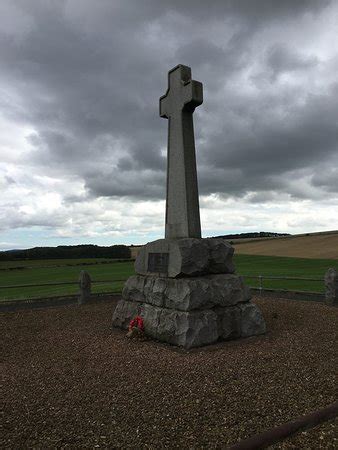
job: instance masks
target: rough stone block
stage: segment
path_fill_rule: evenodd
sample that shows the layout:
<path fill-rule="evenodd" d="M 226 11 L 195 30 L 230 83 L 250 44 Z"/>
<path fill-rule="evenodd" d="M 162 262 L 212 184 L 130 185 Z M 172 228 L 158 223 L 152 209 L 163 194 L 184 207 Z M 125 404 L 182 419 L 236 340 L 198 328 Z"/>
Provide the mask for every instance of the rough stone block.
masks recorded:
<path fill-rule="evenodd" d="M 80 272 L 79 279 L 79 291 L 78 304 L 80 305 L 85 303 L 89 301 L 91 296 L 91 278 L 87 271 L 82 271 Z"/>
<path fill-rule="evenodd" d="M 225 340 L 235 339 L 241 337 L 241 311 L 239 307 L 233 306 L 234 307 L 220 308 L 214 309 L 218 317 L 218 334 L 220 339 Z"/>
<path fill-rule="evenodd" d="M 144 325 L 147 334 L 153 338 L 186 348 L 196 347 L 212 343 L 218 340 L 217 316 L 212 310 L 206 310 L 194 312 L 185 312 L 155 307 L 146 303 L 144 306 Z"/>
<path fill-rule="evenodd" d="M 336 269 L 334 268 L 329 268 L 326 273 L 325 276 L 324 280 L 325 286 L 325 303 L 329 305 L 338 305 L 338 273 Z"/>
<path fill-rule="evenodd" d="M 234 251 L 233 247 L 226 241 L 222 239 L 211 239 L 183 238 L 174 240 L 162 239 L 148 243 L 141 249 L 135 262 L 135 270 L 137 274 L 144 275 L 155 274 L 167 277 L 173 278 L 185 276 L 196 276 L 205 274 L 222 273 L 235 273 L 235 268 L 232 259 Z M 156 255 L 160 256 L 156 264 Z"/>
<path fill-rule="evenodd" d="M 133 302 L 129 302 L 122 300 L 120 300 L 117 305 L 114 311 L 113 318 L 113 326 L 118 328 L 127 329 L 129 325 L 130 321 L 138 315 L 139 315 L 142 309 L 140 304 Z"/>
<path fill-rule="evenodd" d="M 118 327 L 123 329 L 127 329 L 130 321 L 135 315 L 139 314 L 143 317 L 145 330 L 145 334 L 155 339 L 186 348 L 201 346 L 217 341 L 218 337 L 218 329 L 217 325 L 218 317 L 216 313 L 210 310 L 186 312 L 163 308 L 147 304 L 141 304 L 121 299 L 118 303 L 114 312 L 113 319 L 113 326 Z"/>
<path fill-rule="evenodd" d="M 125 284 L 122 295 L 125 300 L 146 303 L 161 307 L 186 311 L 211 308 L 215 306 L 228 306 L 235 305 L 240 302 L 248 301 L 251 297 L 249 288 L 244 284 L 243 280 L 240 276 L 233 274 L 218 274 L 200 277 L 182 278 L 175 279 L 136 275 L 129 278 Z"/>
<path fill-rule="evenodd" d="M 154 306 L 154 305 L 129 301 L 123 299 L 118 303 L 113 316 L 113 326 L 119 327 L 123 329 L 127 329 L 131 319 L 138 315 L 143 317 L 145 330 L 145 334 L 151 337 L 174 345 L 181 346 L 187 349 L 213 343 L 220 339 L 225 340 L 233 339 L 261 334 L 265 332 L 265 322 L 257 306 L 248 302 L 240 305 L 227 307 L 192 311 L 182 311 Z"/>
<path fill-rule="evenodd" d="M 260 310 L 255 304 L 249 302 L 242 304 L 238 305 L 240 309 L 241 313 L 241 337 L 247 337 L 255 335 L 264 334 L 266 331 L 266 327 L 265 322 Z"/>

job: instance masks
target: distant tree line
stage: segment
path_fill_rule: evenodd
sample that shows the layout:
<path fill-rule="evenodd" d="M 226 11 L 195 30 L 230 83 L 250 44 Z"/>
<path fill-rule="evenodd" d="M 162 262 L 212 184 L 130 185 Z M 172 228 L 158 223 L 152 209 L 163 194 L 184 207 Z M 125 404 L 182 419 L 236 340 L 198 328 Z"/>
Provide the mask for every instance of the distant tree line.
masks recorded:
<path fill-rule="evenodd" d="M 0 260 L 19 260 L 30 259 L 34 260 L 51 259 L 64 259 L 87 258 L 103 258 L 126 259 L 131 258 L 131 253 L 129 247 L 125 245 L 115 245 L 106 247 L 94 245 L 76 245 L 72 246 L 42 247 L 38 247 L 22 250 L 13 250 L 0 252 Z"/>
<path fill-rule="evenodd" d="M 291 234 L 286 233 L 266 232 L 253 232 L 249 233 L 231 234 L 226 235 L 216 236 L 214 237 L 216 238 L 231 239 L 235 239 L 239 238 L 243 239 L 250 238 L 274 237 L 284 236 L 288 236 Z"/>

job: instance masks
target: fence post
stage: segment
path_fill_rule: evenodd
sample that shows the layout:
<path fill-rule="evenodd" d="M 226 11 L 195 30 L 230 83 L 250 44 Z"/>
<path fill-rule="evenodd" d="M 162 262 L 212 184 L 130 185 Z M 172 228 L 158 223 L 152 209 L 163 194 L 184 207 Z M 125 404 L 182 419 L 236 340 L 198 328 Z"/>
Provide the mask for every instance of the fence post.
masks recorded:
<path fill-rule="evenodd" d="M 324 279 L 325 289 L 325 303 L 329 305 L 334 305 L 338 306 L 338 273 L 336 269 L 334 268 L 330 268 L 326 271 Z"/>
<path fill-rule="evenodd" d="M 89 300 L 91 293 L 91 278 L 88 272 L 86 271 L 81 271 L 79 277 L 79 291 L 78 304 L 80 305 L 85 303 Z"/>
<path fill-rule="evenodd" d="M 261 275 L 259 275 L 259 284 L 260 296 L 262 293 L 263 285 L 262 280 L 263 282 L 263 276 Z"/>

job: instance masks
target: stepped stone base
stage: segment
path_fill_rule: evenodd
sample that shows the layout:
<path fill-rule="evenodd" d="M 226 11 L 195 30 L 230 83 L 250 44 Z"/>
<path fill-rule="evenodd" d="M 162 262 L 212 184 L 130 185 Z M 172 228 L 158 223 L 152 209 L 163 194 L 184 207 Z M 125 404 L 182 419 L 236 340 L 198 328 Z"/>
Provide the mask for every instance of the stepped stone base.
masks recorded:
<path fill-rule="evenodd" d="M 163 277 L 135 275 L 130 277 L 125 284 L 122 294 L 122 298 L 129 301 L 142 302 L 156 306 L 184 311 L 188 311 L 200 309 L 208 309 L 218 306 L 231 306 L 241 302 L 249 301 L 251 297 L 249 288 L 244 283 L 242 277 L 234 274 L 218 274 L 197 277 L 181 278 L 176 279 Z"/>
<path fill-rule="evenodd" d="M 123 290 L 122 298 L 116 307 L 113 317 L 113 326 L 127 329 L 130 322 L 136 315 L 141 315 L 144 321 L 145 333 L 153 338 L 186 348 L 196 347 L 213 343 L 220 339 L 226 340 L 261 334 L 265 332 L 265 323 L 258 307 L 250 302 L 250 292 L 238 275 L 232 274 L 218 274 L 205 276 L 173 279 L 153 276 L 133 276 L 128 279 Z"/>
<path fill-rule="evenodd" d="M 145 333 L 151 337 L 174 345 L 181 346 L 187 349 L 213 343 L 219 340 L 227 340 L 256 335 L 265 333 L 265 323 L 260 311 L 257 306 L 249 302 L 239 304 L 235 306 L 225 307 L 217 307 L 213 309 L 207 309 L 192 311 L 181 311 L 173 309 L 159 307 L 148 304 L 129 301 L 121 299 L 115 310 L 113 318 L 113 326 L 127 329 L 130 322 L 136 315 L 141 315 L 144 321 Z"/>

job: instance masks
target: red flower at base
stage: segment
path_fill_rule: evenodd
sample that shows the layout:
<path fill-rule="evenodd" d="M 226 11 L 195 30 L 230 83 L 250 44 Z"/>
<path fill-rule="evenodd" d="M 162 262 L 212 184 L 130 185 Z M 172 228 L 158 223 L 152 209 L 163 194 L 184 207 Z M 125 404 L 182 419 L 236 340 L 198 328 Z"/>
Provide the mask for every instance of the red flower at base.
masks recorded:
<path fill-rule="evenodd" d="M 131 320 L 129 326 L 129 330 L 131 330 L 133 328 L 138 328 L 142 331 L 144 331 L 144 325 L 142 317 L 138 316 L 135 317 L 135 318 Z"/>

